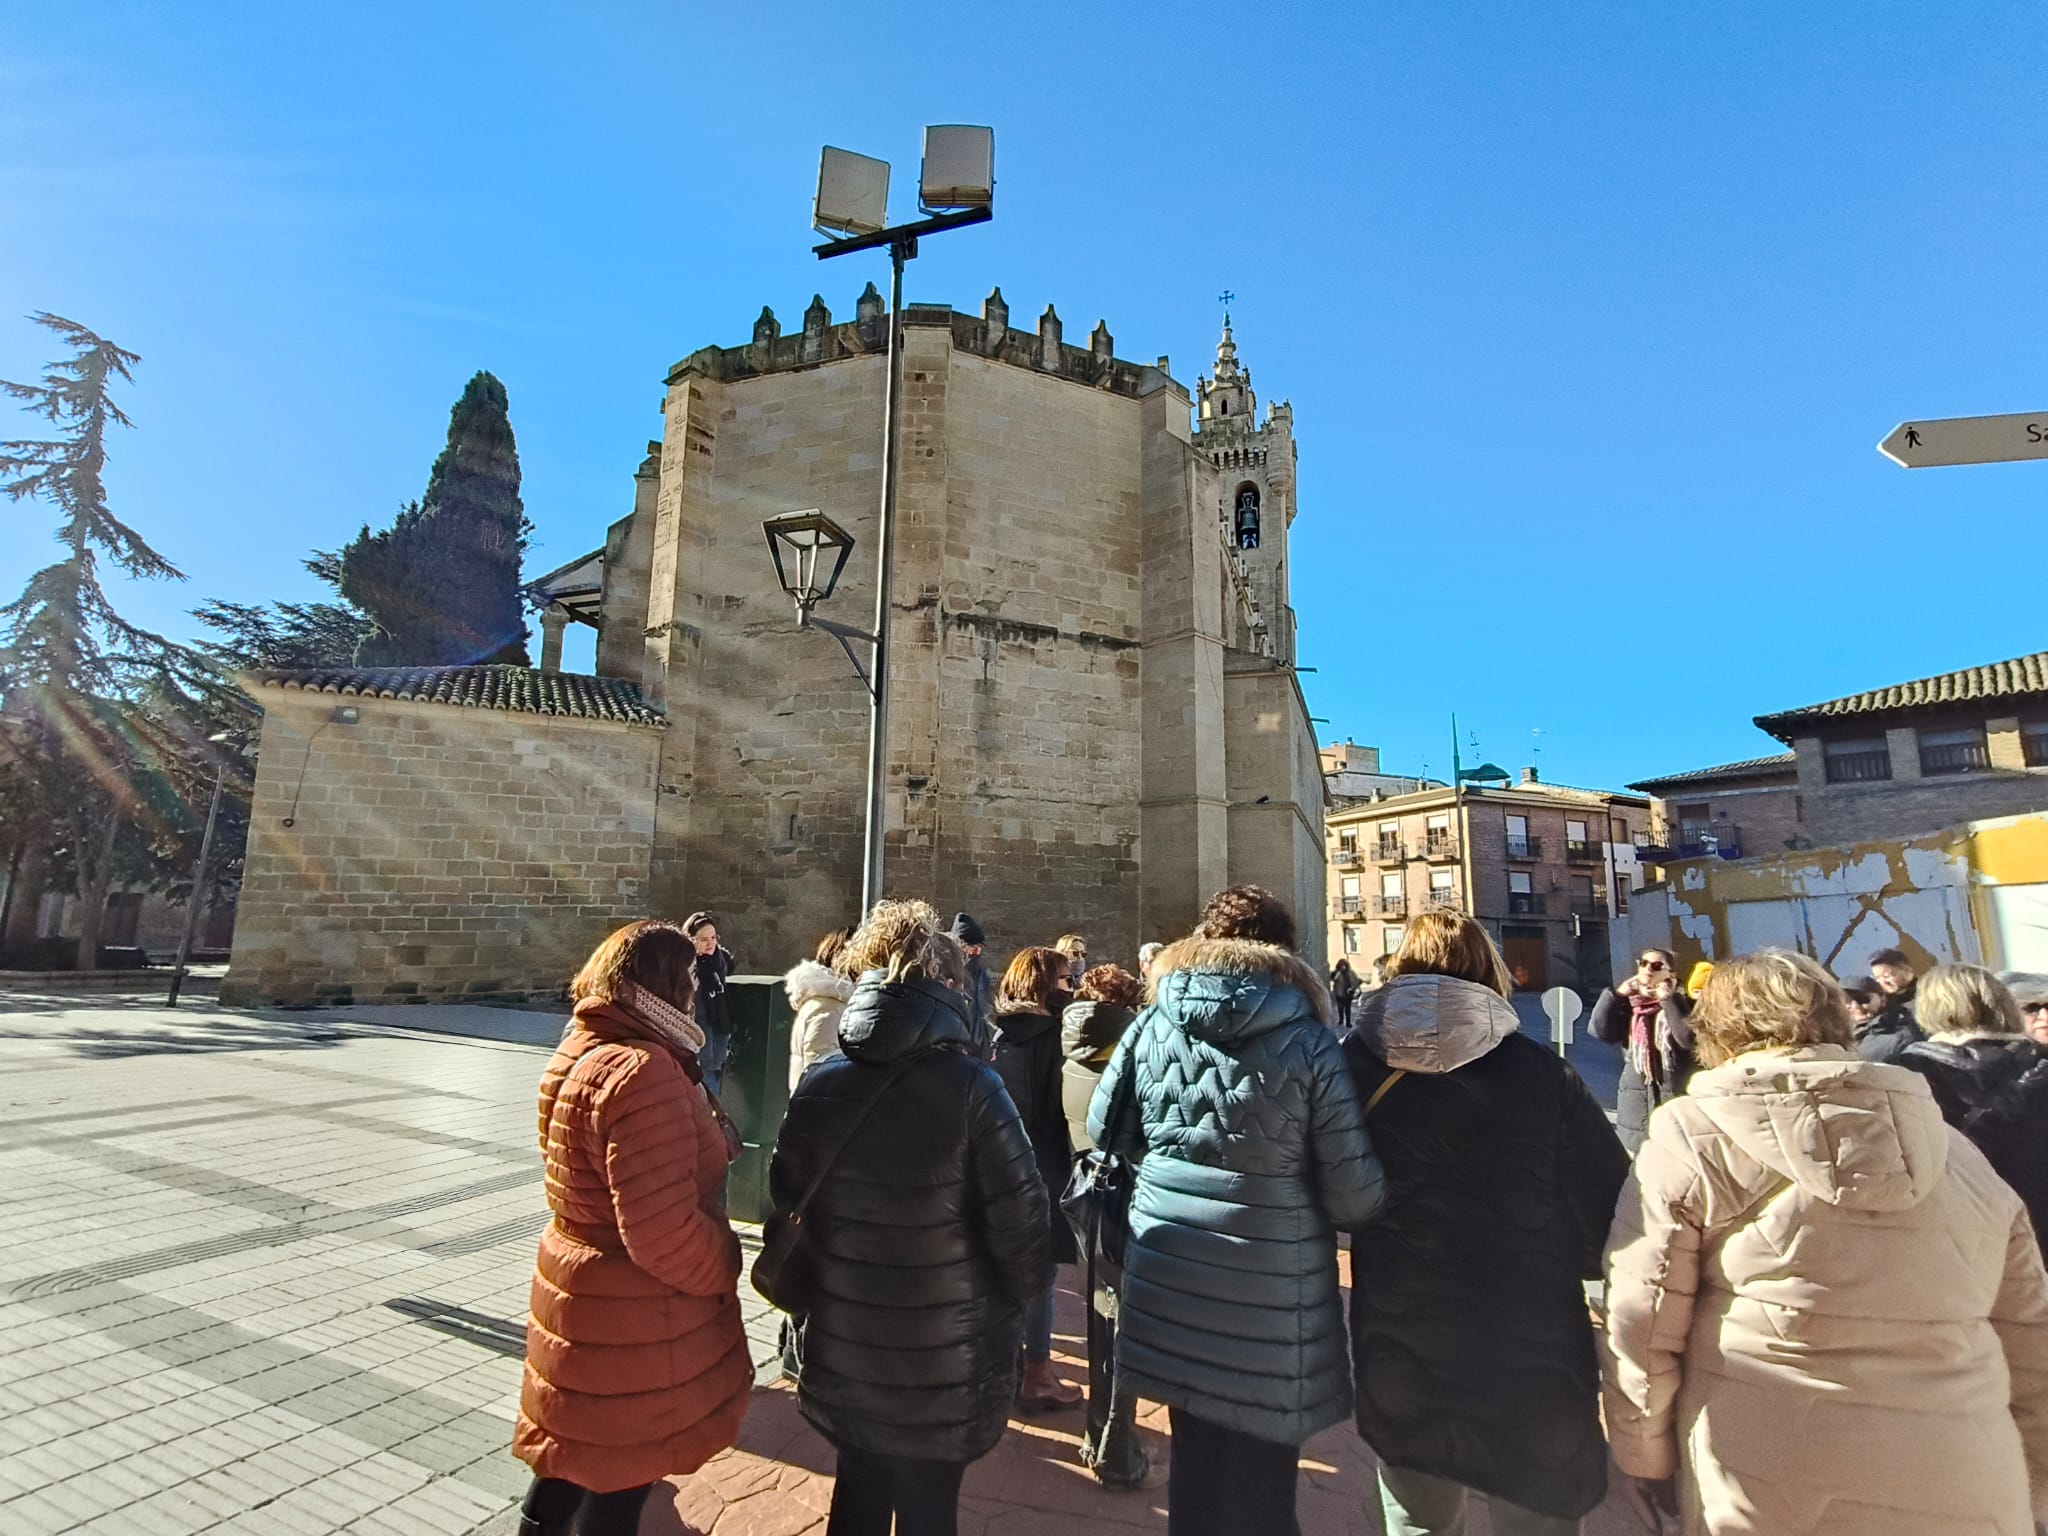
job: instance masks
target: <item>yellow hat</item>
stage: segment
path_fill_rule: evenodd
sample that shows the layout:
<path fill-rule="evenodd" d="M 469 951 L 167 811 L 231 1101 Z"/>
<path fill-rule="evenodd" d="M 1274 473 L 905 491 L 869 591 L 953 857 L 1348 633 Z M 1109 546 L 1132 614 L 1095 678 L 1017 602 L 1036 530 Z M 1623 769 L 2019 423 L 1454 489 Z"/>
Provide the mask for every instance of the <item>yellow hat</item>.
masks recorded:
<path fill-rule="evenodd" d="M 1686 986 L 1686 991 L 1689 996 L 1697 998 L 1706 982 L 1715 969 L 1713 962 L 1703 959 L 1694 965 L 1688 975 Z"/>

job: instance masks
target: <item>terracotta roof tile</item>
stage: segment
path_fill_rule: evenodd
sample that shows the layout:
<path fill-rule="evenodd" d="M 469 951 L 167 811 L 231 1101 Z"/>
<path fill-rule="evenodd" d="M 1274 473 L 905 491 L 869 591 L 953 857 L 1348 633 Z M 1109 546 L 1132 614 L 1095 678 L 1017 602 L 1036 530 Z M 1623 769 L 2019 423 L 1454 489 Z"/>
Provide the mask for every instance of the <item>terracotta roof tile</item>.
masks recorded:
<path fill-rule="evenodd" d="M 1790 773 L 1796 766 L 1796 754 L 1787 752 L 1779 754 L 1687 771 L 1631 783 L 1628 788 L 1648 793 L 1663 786 L 1768 776 L 1780 773 Z"/>
<path fill-rule="evenodd" d="M 381 698 L 519 713 L 559 716 L 658 726 L 667 725 L 663 713 L 644 702 L 636 686 L 622 681 L 579 674 L 551 673 L 509 665 L 361 668 L 320 668 L 259 671 L 252 676 L 256 685 L 365 698 Z"/>
<path fill-rule="evenodd" d="M 1796 724 L 1830 718 L 1906 711 L 1936 706 L 2031 696 L 2048 696 L 2048 650 L 1990 664 L 1950 672 L 1755 718 L 1756 725 L 1782 740 L 1791 741 L 1790 728 Z"/>

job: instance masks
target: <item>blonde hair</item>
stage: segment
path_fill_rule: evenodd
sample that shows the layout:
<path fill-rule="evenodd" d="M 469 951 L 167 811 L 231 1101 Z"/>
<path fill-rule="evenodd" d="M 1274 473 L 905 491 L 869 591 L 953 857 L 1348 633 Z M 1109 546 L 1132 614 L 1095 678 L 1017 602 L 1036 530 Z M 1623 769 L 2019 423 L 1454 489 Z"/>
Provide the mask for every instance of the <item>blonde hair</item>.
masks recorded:
<path fill-rule="evenodd" d="M 1445 911 L 1433 910 L 1420 913 L 1408 925 L 1399 951 L 1387 969 L 1390 976 L 1425 974 L 1443 975 L 1484 985 L 1506 998 L 1512 994 L 1512 978 L 1502 956 L 1484 927 L 1473 919 Z"/>
<path fill-rule="evenodd" d="M 1059 936 L 1051 947 L 1069 960 L 1073 958 L 1076 949 L 1086 949 L 1086 936 L 1076 933 L 1068 933 Z"/>
<path fill-rule="evenodd" d="M 1718 964 L 1704 985 L 1691 1018 L 1702 1066 L 1716 1066 L 1754 1049 L 1788 1049 L 1821 1044 L 1851 1047 L 1853 1033 L 1845 996 L 1837 980 L 1811 958 L 1780 948 L 1765 948 Z"/>
<path fill-rule="evenodd" d="M 2023 1035 L 2026 1031 L 2024 1018 L 2013 993 L 1988 970 L 1969 964 L 1940 964 L 1918 978 L 1916 1021 L 1930 1036 L 1950 1038 L 1969 1035 Z"/>
<path fill-rule="evenodd" d="M 967 981 L 966 958 L 963 950 L 942 926 L 936 910 L 922 900 L 884 900 L 877 903 L 846 944 L 835 966 L 851 976 L 879 970 L 887 983 L 909 979 L 929 979 L 964 989 Z"/>

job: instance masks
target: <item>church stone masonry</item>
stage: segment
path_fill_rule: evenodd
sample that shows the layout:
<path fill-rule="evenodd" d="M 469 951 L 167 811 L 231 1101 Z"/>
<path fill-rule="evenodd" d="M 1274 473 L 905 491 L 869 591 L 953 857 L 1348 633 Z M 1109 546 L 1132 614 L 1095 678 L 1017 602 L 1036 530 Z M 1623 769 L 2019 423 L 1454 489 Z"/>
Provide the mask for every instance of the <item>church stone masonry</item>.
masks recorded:
<path fill-rule="evenodd" d="M 926 304 L 905 307 L 903 452 L 892 629 L 887 888 L 975 911 L 1001 951 L 1078 927 L 1103 955 L 1131 956 L 1143 938 L 1184 933 L 1206 892 L 1250 879 L 1285 893 L 1313 933 L 1323 902 L 1320 769 L 1296 678 L 1286 555 L 1296 479 L 1291 407 L 1275 405 L 1263 420 L 1227 323 L 1191 430 L 1189 397 L 1166 368 L 1118 359 L 1106 325 L 1072 347 L 1050 306 L 1031 331 L 1014 327 L 999 289 L 977 317 Z M 801 629 L 769 574 L 760 523 L 777 513 L 815 505 L 853 532 L 858 545 L 832 606 L 841 618 L 865 620 L 872 607 L 886 339 L 882 302 L 871 286 L 843 324 L 816 298 L 790 336 L 764 308 L 748 346 L 700 349 L 671 370 L 656 483 L 608 540 L 599 655 L 622 668 L 627 625 L 645 642 L 634 682 L 667 716 L 652 876 L 659 910 L 721 909 L 751 956 L 791 956 L 854 912 L 858 893 L 867 699 L 836 645 Z"/>
<path fill-rule="evenodd" d="M 1320 962 L 1324 906 L 1323 778 L 1297 677 L 1287 558 L 1296 484 L 1291 407 L 1261 413 L 1226 320 L 1213 371 L 1191 398 L 1167 366 L 1120 360 L 1104 324 L 1073 347 L 1050 306 L 1031 329 L 1014 328 L 999 289 L 976 317 L 931 304 L 905 307 L 902 457 L 889 678 L 886 889 L 977 914 L 996 958 L 1078 928 L 1099 958 L 1133 964 L 1139 942 L 1186 933 L 1207 893 L 1246 880 L 1272 887 L 1294 905 L 1306 952 Z M 825 613 L 864 626 L 873 613 L 887 318 L 872 284 L 846 323 L 815 298 L 794 334 L 764 308 L 748 344 L 695 351 L 668 374 L 662 434 L 635 475 L 633 504 L 599 549 L 543 579 L 543 669 L 519 697 L 552 701 L 565 623 L 596 624 L 598 679 L 558 679 L 644 708 L 653 725 L 581 718 L 546 704 L 524 732 L 615 737 L 649 766 L 609 772 L 601 798 L 621 822 L 598 833 L 619 891 L 552 908 L 525 841 L 559 861 L 581 834 L 556 837 L 555 816 L 589 818 L 593 792 L 558 770 L 516 791 L 540 831 L 504 829 L 484 862 L 465 865 L 456 924 L 496 946 L 475 976 L 455 946 L 435 952 L 431 971 L 394 970 L 402 914 L 349 924 L 350 893 L 387 883 L 380 873 L 326 865 L 311 825 L 260 828 L 250 847 L 253 905 L 245 897 L 230 990 L 243 1000 L 548 991 L 613 921 L 710 908 L 747 969 L 779 970 L 857 912 L 869 700 L 838 645 L 802 628 L 774 578 L 761 523 L 791 509 L 819 507 L 856 536 L 856 550 Z M 303 790 L 371 819 L 400 795 L 356 791 L 338 750 L 372 751 L 381 771 L 417 781 L 422 817 L 447 819 L 431 755 L 394 761 L 455 695 L 436 678 L 330 674 L 263 678 L 279 741 L 263 773 L 298 773 Z M 340 694 L 362 702 L 358 727 L 315 735 Z M 289 911 L 290 891 L 311 880 L 326 904 L 318 915 Z M 309 922 L 328 937 L 298 966 Z M 332 935 L 377 927 L 375 943 Z"/>

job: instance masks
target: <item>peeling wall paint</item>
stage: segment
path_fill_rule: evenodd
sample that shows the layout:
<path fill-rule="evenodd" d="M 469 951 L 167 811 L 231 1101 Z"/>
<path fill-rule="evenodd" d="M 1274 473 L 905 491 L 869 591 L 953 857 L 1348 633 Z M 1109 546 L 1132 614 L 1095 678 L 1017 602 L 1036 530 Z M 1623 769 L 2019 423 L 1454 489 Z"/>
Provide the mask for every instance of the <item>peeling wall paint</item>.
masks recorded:
<path fill-rule="evenodd" d="M 2048 969 L 2048 816 L 2033 814 L 1974 823 L 1924 836 L 1793 852 L 1740 861 L 1700 859 L 1665 866 L 1666 885 L 1643 892 L 1632 905 L 1630 932 L 1635 946 L 1658 945 L 1677 951 L 1682 971 L 1694 960 L 1719 958 L 1775 943 L 1809 954 L 1843 977 L 1864 973 L 1872 951 L 1899 947 L 1921 968 L 1944 961 L 1972 961 L 2000 967 Z"/>

